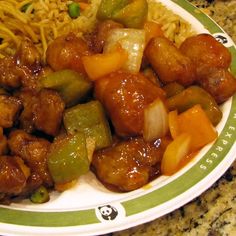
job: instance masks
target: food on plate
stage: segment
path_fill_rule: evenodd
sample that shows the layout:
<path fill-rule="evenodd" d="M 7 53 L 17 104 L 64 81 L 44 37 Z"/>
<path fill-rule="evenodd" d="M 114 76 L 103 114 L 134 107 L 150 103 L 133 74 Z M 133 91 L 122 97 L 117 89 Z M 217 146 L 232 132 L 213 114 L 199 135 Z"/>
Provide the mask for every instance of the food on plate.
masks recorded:
<path fill-rule="evenodd" d="M 0 52 L 0 202 L 6 204 L 19 199 L 28 198 L 34 203 L 43 203 L 49 201 L 51 190 L 63 191 L 75 185 L 80 177 L 91 171 L 110 190 L 120 192 L 131 191 L 142 187 L 161 175 L 172 175 L 182 168 L 185 159 L 217 139 L 216 125 L 221 121 L 223 115 L 219 105 L 236 93 L 236 80 L 230 70 L 231 58 L 230 51 L 208 34 L 196 34 L 188 23 L 157 1 L 149 0 L 94 0 L 64 1 L 60 0 L 32 1 L 11 0 L 0 2 L 0 35 L 1 39 Z"/>
<path fill-rule="evenodd" d="M 160 139 L 153 142 L 145 142 L 142 137 L 135 137 L 116 143 L 112 146 L 98 151 L 95 154 L 92 161 L 92 167 L 100 180 L 108 187 L 112 189 L 123 191 L 130 191 L 141 187 L 146 184 L 155 177 L 160 175 L 160 163 L 165 149 L 167 145 L 170 141 L 166 138 Z"/>
<path fill-rule="evenodd" d="M 165 97 L 164 92 L 140 73 L 132 73 L 125 71 L 117 71 L 110 74 L 99 79 L 95 83 L 95 96 L 103 105 L 112 121 L 116 134 L 122 137 L 134 136 L 138 135 L 142 135 L 143 129 L 143 116 L 144 108 L 149 104 L 159 97 Z"/>
<path fill-rule="evenodd" d="M 194 83 L 196 79 L 196 69 L 192 60 L 188 57 L 182 54 L 180 51 L 171 41 L 164 37 L 156 37 L 151 39 L 147 46 L 145 50 L 145 55 L 147 59 L 150 63 L 154 70 L 158 72 L 158 76 L 161 82 L 165 84 L 172 82 L 178 82 L 184 86 L 188 86 Z"/>
<path fill-rule="evenodd" d="M 202 108 L 212 123 L 213 125 L 217 125 L 220 121 L 222 117 L 222 112 L 213 97 L 203 89 L 201 87 L 194 85 L 196 86 L 191 86 L 185 89 L 177 90 L 178 89 L 176 83 L 173 87 L 173 83 L 169 83 L 171 84 L 168 84 L 170 89 L 176 93 L 172 94 L 167 100 L 167 105 L 170 111 L 171 110 L 176 110 L 179 112 L 183 112 L 195 105 L 200 104 Z"/>
<path fill-rule="evenodd" d="M 198 79 L 197 80 L 201 87 L 202 87 L 213 96 L 218 103 L 221 103 L 227 100 L 228 97 L 234 94 L 236 87 L 235 81 L 233 75 L 228 71 L 231 61 L 231 55 L 229 51 L 219 42 L 215 40 L 213 36 L 206 34 L 202 34 L 187 38 L 181 45 L 180 48 L 181 52 L 189 57 L 193 62 L 196 66 Z"/>

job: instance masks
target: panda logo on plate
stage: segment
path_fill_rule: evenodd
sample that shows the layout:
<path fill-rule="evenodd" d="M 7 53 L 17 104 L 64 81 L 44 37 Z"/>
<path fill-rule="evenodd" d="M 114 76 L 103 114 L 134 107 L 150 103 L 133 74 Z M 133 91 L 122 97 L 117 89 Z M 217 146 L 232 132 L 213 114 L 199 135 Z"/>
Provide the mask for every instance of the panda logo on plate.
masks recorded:
<path fill-rule="evenodd" d="M 117 203 L 112 205 L 110 204 L 99 206 L 95 209 L 95 212 L 98 219 L 102 222 L 113 221 L 122 218 L 126 217 L 125 216 L 125 211 L 122 205 Z"/>
<path fill-rule="evenodd" d="M 225 47 L 229 47 L 233 46 L 233 42 L 229 36 L 227 34 L 223 33 L 216 33 L 212 35 L 215 37 L 214 38 L 219 42 L 223 44 Z"/>

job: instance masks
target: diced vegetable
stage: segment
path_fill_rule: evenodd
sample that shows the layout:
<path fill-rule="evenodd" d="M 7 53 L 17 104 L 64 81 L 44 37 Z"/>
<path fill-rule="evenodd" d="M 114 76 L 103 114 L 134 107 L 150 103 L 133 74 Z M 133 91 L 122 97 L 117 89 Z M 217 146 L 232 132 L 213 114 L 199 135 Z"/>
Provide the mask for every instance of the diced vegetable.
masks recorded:
<path fill-rule="evenodd" d="M 164 88 L 162 89 L 166 92 L 166 96 L 167 98 L 172 97 L 180 93 L 185 89 L 184 86 L 183 86 L 180 84 L 176 82 L 173 82 L 168 84 L 162 87 Z"/>
<path fill-rule="evenodd" d="M 113 17 L 114 12 L 119 10 L 126 6 L 129 2 L 131 0 L 102 0 L 99 6 L 97 14 L 97 18 L 100 20 L 103 20 L 112 19 Z"/>
<path fill-rule="evenodd" d="M 181 160 L 185 157 L 190 153 L 190 147 L 191 137 L 190 135 L 186 133 L 183 133 L 180 135 L 169 144 L 164 152 L 161 164 L 161 170 L 162 174 L 167 175 L 171 175 L 175 173 L 178 170 Z"/>
<path fill-rule="evenodd" d="M 67 136 L 62 138 L 55 139 L 51 146 L 48 156 L 48 167 L 51 175 L 55 183 L 61 184 L 70 182 L 76 179 L 80 176 L 88 172 L 89 168 L 89 162 L 87 154 L 86 139 L 84 133 L 76 132 L 76 134 Z"/>
<path fill-rule="evenodd" d="M 51 73 L 41 79 L 40 82 L 44 88 L 48 88 L 56 90 L 61 96 L 66 104 L 67 108 L 76 104 L 84 98 L 90 90 L 92 86 L 91 82 L 85 78 L 84 77 L 84 76 L 74 71 L 67 69 L 66 70 L 62 70 Z"/>
<path fill-rule="evenodd" d="M 178 110 L 178 112 L 182 112 L 188 109 L 197 104 L 200 104 L 202 108 L 206 113 L 206 114 L 212 123 L 214 125 L 218 124 L 222 117 L 222 113 L 219 107 L 212 96 L 204 90 L 201 88 L 197 86 L 191 86 L 176 95 L 167 99 L 167 105 L 169 110 Z"/>
<path fill-rule="evenodd" d="M 133 1 L 124 7 L 120 10 L 115 12 L 113 15 L 113 20 L 115 20 L 121 23 L 125 26 L 129 28 L 141 28 L 143 25 L 147 17 L 148 9 L 148 7 L 147 0 L 133 0 Z"/>
<path fill-rule="evenodd" d="M 73 2 L 69 4 L 68 7 L 68 11 L 71 18 L 77 18 L 80 14 L 80 7 L 79 3 Z"/>
<path fill-rule="evenodd" d="M 145 31 L 140 29 L 115 29 L 111 30 L 108 36 L 104 46 L 104 52 L 107 52 L 106 53 L 115 51 L 117 47 L 117 45 L 121 45 L 122 48 L 127 52 L 128 56 L 128 58 L 122 67 L 122 68 L 131 72 L 139 72 L 142 60 L 144 48 L 145 46 Z"/>
<path fill-rule="evenodd" d="M 48 202 L 50 198 L 49 195 L 48 191 L 47 190 L 44 186 L 39 187 L 30 197 L 30 200 L 34 203 L 43 203 Z"/>
<path fill-rule="evenodd" d="M 167 110 L 164 104 L 161 99 L 158 98 L 144 109 L 144 127 L 143 136 L 145 141 L 153 141 L 164 136 L 165 136 L 168 131 L 169 127 L 168 126 L 168 117 Z"/>
<path fill-rule="evenodd" d="M 99 7 L 97 14 L 97 18 L 100 20 L 104 20 L 109 19 L 114 20 L 120 23 L 129 28 L 138 28 L 142 27 L 143 24 L 146 19 L 148 10 L 148 5 L 146 0 L 132 0 L 134 1 L 126 0 L 102 0 Z"/>
<path fill-rule="evenodd" d="M 161 27 L 162 27 L 161 25 L 153 21 L 147 21 L 144 23 L 144 27 L 143 27 L 145 31 L 146 35 L 146 45 L 150 40 L 151 39 L 155 37 L 164 37 L 164 33 Z"/>
<path fill-rule="evenodd" d="M 170 133 L 173 139 L 175 139 L 178 135 L 180 133 L 178 129 L 179 129 L 178 122 L 178 114 L 177 110 L 175 110 L 168 113 L 168 120 Z"/>
<path fill-rule="evenodd" d="M 95 139 L 96 149 L 100 149 L 106 147 L 110 145 L 112 141 L 110 128 L 105 116 L 104 111 L 100 102 L 96 101 L 92 101 L 84 104 L 79 104 L 71 108 L 66 110 L 64 114 L 64 125 L 66 129 L 68 134 L 75 134 L 79 131 L 80 132 L 84 132 L 87 138 L 91 138 Z"/>
<path fill-rule="evenodd" d="M 182 113 L 178 116 L 178 129 L 180 133 L 188 133 L 191 137 L 191 151 L 195 151 L 201 148 L 207 144 L 213 141 L 217 138 L 217 132 L 213 126 L 211 122 L 204 111 L 201 107 L 200 105 L 196 105 Z"/>
<path fill-rule="evenodd" d="M 118 70 L 124 65 L 127 60 L 128 55 L 125 50 L 120 47 L 119 47 L 114 51 L 110 52 L 101 54 L 96 54 L 82 57 L 82 61 L 86 72 L 91 80 L 95 80 L 110 73 Z"/>
<path fill-rule="evenodd" d="M 91 164 L 92 160 L 93 154 L 94 153 L 96 146 L 96 142 L 95 138 L 91 137 L 87 137 L 86 140 L 86 144 L 88 159 Z"/>

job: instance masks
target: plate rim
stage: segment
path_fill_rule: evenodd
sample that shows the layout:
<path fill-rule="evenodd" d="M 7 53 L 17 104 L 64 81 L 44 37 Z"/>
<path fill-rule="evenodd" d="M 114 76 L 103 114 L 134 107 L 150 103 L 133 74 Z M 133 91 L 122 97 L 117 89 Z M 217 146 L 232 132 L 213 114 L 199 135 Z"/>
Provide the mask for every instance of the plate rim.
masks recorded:
<path fill-rule="evenodd" d="M 200 159 L 200 160 L 189 169 L 168 184 L 135 198 L 118 202 L 112 202 L 108 205 L 114 206 L 120 216 L 113 220 L 104 220 L 99 213 L 98 207 L 95 208 L 63 212 L 47 212 L 13 209 L 0 205 L 0 233 L 6 235 L 31 235 L 32 233 L 35 235 L 45 233 L 52 235 L 74 235 L 78 234 L 83 235 L 102 234 L 126 229 L 153 220 L 166 214 L 182 206 L 196 197 L 206 190 L 222 176 L 224 172 L 228 169 L 235 159 L 232 152 L 236 152 L 236 142 L 235 144 L 236 130 L 235 125 L 232 120 L 236 119 L 236 95 L 227 103 L 230 103 L 230 112 L 218 139 Z M 204 26 L 211 34 L 222 33 L 228 36 L 222 28 L 217 23 L 186 0 L 167 0 L 171 4 L 177 4 L 184 11 L 188 12 Z M 185 176 L 194 170 L 198 170 L 197 177 L 201 179 L 195 185 L 189 186 L 179 194 L 175 192 L 176 196 L 170 196 L 170 199 L 156 205 L 156 202 L 148 201 L 147 203 L 148 198 L 155 199 L 162 189 L 166 190 L 178 181 L 182 180 Z M 236 45 L 233 43 L 229 49 L 233 55 L 232 60 L 232 71 L 236 76 Z M 53 224 L 46 226 L 48 223 L 44 221 L 50 217 L 62 221 L 68 221 L 76 223 L 61 225 Z M 160 205 L 163 206 L 166 204 L 169 207 L 156 217 L 154 213 Z M 34 220 L 30 225 L 23 225 L 24 218 Z M 14 224 L 14 217 L 20 217 L 21 221 Z M 225 135 L 230 132 L 232 133 L 231 138 Z M 36 215 L 43 217 L 40 221 Z M 143 204 L 146 204 L 148 208 L 144 209 Z M 216 178 L 215 174 L 216 170 L 219 175 Z M 178 200 L 175 205 L 171 202 Z M 199 191 L 192 191 L 197 187 Z M 86 217 L 86 224 L 82 223 Z M 17 228 L 10 229 L 13 225 Z M 209 179 L 213 174 L 213 178 Z M 217 147 L 222 147 L 222 150 Z M 224 140 L 225 142 L 220 144 Z M 191 196 L 187 196 L 191 193 Z M 48 215 L 45 219 L 46 214 Z M 95 228 L 91 230 L 94 226 Z"/>

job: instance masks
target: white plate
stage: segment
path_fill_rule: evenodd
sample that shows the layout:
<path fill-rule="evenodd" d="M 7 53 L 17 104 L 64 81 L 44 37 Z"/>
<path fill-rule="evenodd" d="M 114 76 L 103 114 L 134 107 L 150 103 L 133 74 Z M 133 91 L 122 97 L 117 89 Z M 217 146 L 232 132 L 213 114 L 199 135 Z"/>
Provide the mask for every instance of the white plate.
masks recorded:
<path fill-rule="evenodd" d="M 143 188 L 129 193 L 116 193 L 110 192 L 101 185 L 91 173 L 81 178 L 78 185 L 72 189 L 60 194 L 54 192 L 51 196 L 51 200 L 47 203 L 40 205 L 35 205 L 26 200 L 18 204 L 13 204 L 9 206 L 0 206 L 0 235 L 67 235 L 87 235 L 102 234 L 124 229 L 152 220 L 172 211 L 188 202 L 200 194 L 208 188 L 224 173 L 234 160 L 236 156 L 236 146 L 235 142 L 236 134 L 236 95 L 222 106 L 224 115 L 222 120 L 217 127 L 219 134 L 219 138 L 213 145 L 209 145 L 202 149 L 198 156 L 183 169 L 171 177 L 161 177 L 155 180 Z M 233 57 L 231 69 L 236 76 L 236 49 L 234 43 L 224 31 L 206 15 L 202 13 L 185 0 L 162 0 L 163 4 L 174 11 L 192 24 L 193 28 L 198 32 L 209 32 L 216 37 L 220 35 L 225 38 L 225 46 L 229 48 Z"/>

